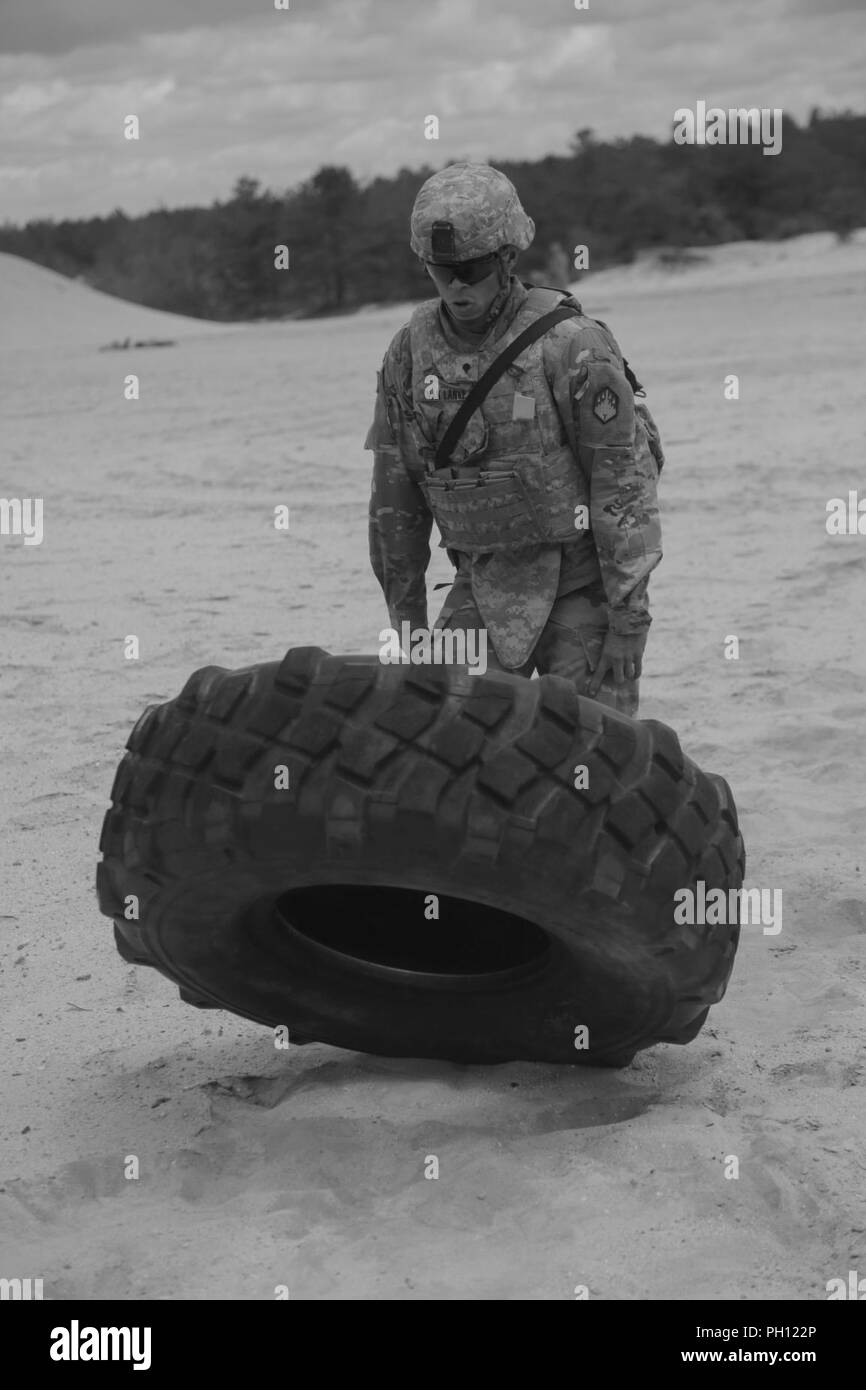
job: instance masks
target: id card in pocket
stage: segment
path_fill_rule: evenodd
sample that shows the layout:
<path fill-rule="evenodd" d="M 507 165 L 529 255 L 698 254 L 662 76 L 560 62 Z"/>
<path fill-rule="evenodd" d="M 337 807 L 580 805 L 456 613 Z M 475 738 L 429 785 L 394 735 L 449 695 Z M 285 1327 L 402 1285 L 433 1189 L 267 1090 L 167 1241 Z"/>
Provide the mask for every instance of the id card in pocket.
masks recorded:
<path fill-rule="evenodd" d="M 534 397 L 525 395 L 519 392 L 515 392 L 513 400 L 512 420 L 531 420 L 535 417 L 536 403 Z"/>

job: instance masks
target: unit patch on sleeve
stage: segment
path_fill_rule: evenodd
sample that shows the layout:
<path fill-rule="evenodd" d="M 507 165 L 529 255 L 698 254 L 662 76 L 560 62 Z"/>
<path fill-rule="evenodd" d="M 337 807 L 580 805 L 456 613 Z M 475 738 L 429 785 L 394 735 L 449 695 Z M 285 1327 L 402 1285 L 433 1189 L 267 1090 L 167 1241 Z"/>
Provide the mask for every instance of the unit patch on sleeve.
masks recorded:
<path fill-rule="evenodd" d="M 594 415 L 603 423 L 607 423 L 617 415 L 619 402 L 617 394 L 609 387 L 605 386 L 595 393 L 592 407 Z"/>

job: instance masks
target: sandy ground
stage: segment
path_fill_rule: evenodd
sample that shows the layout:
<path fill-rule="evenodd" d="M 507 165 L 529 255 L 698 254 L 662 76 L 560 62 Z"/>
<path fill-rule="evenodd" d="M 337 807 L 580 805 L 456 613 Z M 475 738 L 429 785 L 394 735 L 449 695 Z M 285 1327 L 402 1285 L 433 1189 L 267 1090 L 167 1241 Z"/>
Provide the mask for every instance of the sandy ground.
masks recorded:
<path fill-rule="evenodd" d="M 0 689 L 2 740 L 2 1147 L 0 1151 L 0 1276 L 43 1277 L 46 1298 L 272 1298 L 278 1284 L 300 1299 L 570 1299 L 580 1283 L 597 1299 L 824 1299 L 827 1280 L 866 1268 L 863 1078 L 866 865 L 864 537 L 826 535 L 825 502 L 864 484 L 862 367 L 866 357 L 864 234 L 848 247 L 814 254 L 814 238 L 776 249 L 786 273 L 732 275 L 729 250 L 716 284 L 678 274 L 676 293 L 662 294 L 651 270 L 583 282 L 587 309 L 608 319 L 647 389 L 668 449 L 662 488 L 666 556 L 653 584 L 654 615 L 641 713 L 668 721 L 703 767 L 726 774 L 738 800 L 748 853 L 747 885 L 783 889 L 783 931 L 745 928 L 728 995 L 691 1046 L 654 1048 L 623 1073 L 522 1065 L 482 1068 L 369 1057 L 317 1045 L 278 1053 L 267 1029 L 181 1004 L 169 981 L 121 962 L 93 895 L 97 836 L 126 734 L 146 703 L 172 697 L 199 664 L 241 666 L 311 642 L 338 651 L 373 650 L 385 613 L 365 556 L 369 458 L 362 449 L 378 359 L 405 313 L 380 309 L 339 321 L 215 330 L 109 301 L 9 257 L 0 257 L 5 425 L 2 495 L 45 498 L 44 544 L 0 537 L 4 605 Z M 174 348 L 97 353 L 99 344 L 124 336 L 175 336 Z M 290 535 L 272 529 L 273 506 L 291 506 Z M 141 400 L 123 400 L 125 373 L 140 374 Z M 723 399 L 726 374 L 740 374 L 741 400 Z M 726 635 L 740 636 L 740 660 L 723 659 Z M 123 637 L 137 634 L 139 661 L 124 660 Z M 138 1156 L 140 1179 L 124 1180 L 125 1156 Z M 423 1178 L 429 1154 L 441 1163 L 438 1182 Z M 739 1179 L 724 1178 L 726 1155 L 739 1157 Z M 450 572 L 438 555 L 430 583 Z"/>

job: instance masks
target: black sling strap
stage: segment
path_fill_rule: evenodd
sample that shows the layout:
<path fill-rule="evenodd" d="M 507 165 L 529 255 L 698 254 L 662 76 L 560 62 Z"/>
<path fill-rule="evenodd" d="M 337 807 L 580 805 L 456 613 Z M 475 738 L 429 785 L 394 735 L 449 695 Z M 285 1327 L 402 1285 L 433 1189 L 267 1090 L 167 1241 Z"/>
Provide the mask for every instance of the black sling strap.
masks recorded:
<path fill-rule="evenodd" d="M 437 449 L 433 467 L 437 469 L 451 466 L 451 454 L 472 415 L 486 397 L 494 384 L 526 347 L 530 345 L 547 332 L 557 323 L 580 312 L 575 308 L 562 305 L 542 315 L 517 336 L 493 362 L 467 395 L 448 427 Z"/>

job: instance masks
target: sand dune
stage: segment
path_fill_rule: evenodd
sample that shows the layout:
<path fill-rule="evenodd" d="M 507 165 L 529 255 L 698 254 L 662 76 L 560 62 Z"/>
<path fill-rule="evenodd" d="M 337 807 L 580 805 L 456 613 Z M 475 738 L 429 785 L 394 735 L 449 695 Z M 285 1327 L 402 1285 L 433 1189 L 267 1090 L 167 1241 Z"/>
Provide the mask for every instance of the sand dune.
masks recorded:
<path fill-rule="evenodd" d="M 181 339 L 221 330 L 221 326 L 205 321 L 150 309 L 97 291 L 84 284 L 19 257 L 0 252 L 0 346 L 9 349 L 58 346 L 101 346 L 115 340 L 161 338 Z"/>
<path fill-rule="evenodd" d="M 112 342 L 158 338 L 178 340 L 234 330 L 240 327 L 158 311 L 111 296 L 19 257 L 0 252 L 0 348 L 40 348 L 58 345 L 105 346 Z M 832 233 L 816 233 L 780 242 L 740 242 L 711 247 L 684 248 L 678 260 L 671 251 L 654 250 L 641 253 L 633 264 L 589 272 L 571 287 L 586 304 L 632 296 L 828 276 L 866 274 L 866 229 L 861 229 L 843 244 Z M 412 308 L 407 304 L 364 307 L 358 314 L 403 322 Z"/>
<path fill-rule="evenodd" d="M 595 1298 L 824 1299 L 827 1281 L 866 1268 L 863 1198 L 866 656 L 862 624 L 865 537 L 826 535 L 825 500 L 863 485 L 862 363 L 866 360 L 866 283 L 856 264 L 863 238 L 831 258 L 801 256 L 796 273 L 728 281 L 724 290 L 685 281 L 667 298 L 632 276 L 628 293 L 599 276 L 579 287 L 588 309 L 605 314 L 647 389 L 668 450 L 661 487 L 666 556 L 655 578 L 642 714 L 672 724 L 691 756 L 729 779 L 741 810 L 749 885 L 783 889 L 782 933 L 745 930 L 728 995 L 691 1046 L 654 1048 L 622 1074 L 522 1065 L 484 1068 L 370 1058 L 317 1045 L 277 1052 L 267 1029 L 181 1004 L 167 980 L 120 961 L 93 889 L 100 823 L 125 737 L 146 703 L 174 696 L 197 665 L 241 666 L 311 642 L 335 651 L 372 650 L 386 615 L 365 554 L 369 459 L 362 449 L 380 355 L 405 313 L 398 306 L 337 320 L 218 330 L 119 303 L 10 257 L 0 258 L 0 306 L 7 348 L 26 342 L 40 354 L 4 354 L 4 495 L 44 497 L 44 544 L 0 540 L 4 614 L 0 692 L 5 788 L 0 825 L 4 1118 L 0 1147 L 0 1274 L 44 1278 L 45 1297 L 267 1298 L 285 1284 L 293 1299 L 571 1299 L 579 1283 Z M 166 352 L 68 352 L 139 332 L 180 339 Z M 142 381 L 141 400 L 125 402 L 121 382 L 131 360 Z M 291 506 L 291 534 L 273 531 L 273 505 Z M 724 400 L 726 374 L 740 375 L 740 401 Z M 140 660 L 124 661 L 123 637 L 139 636 Z M 425 1155 L 440 1157 L 440 1180 L 424 1180 Z M 740 660 L 722 656 L 729 633 L 740 636 Z M 128 1155 L 139 1158 L 138 1180 L 123 1177 Z M 725 1179 L 727 1156 L 739 1157 L 739 1179 Z M 430 585 L 451 572 L 437 553 Z"/>
<path fill-rule="evenodd" d="M 658 294 L 752 284 L 767 284 L 806 278 L 842 275 L 866 275 L 866 229 L 861 229 L 843 243 L 831 232 L 813 233 L 778 242 L 762 241 L 732 242 L 710 247 L 650 250 L 639 253 L 632 265 L 587 272 L 579 282 L 580 296 L 597 295 L 618 299 L 636 294 Z"/>

